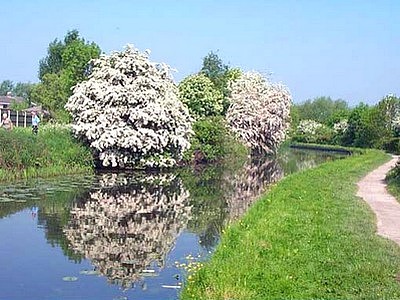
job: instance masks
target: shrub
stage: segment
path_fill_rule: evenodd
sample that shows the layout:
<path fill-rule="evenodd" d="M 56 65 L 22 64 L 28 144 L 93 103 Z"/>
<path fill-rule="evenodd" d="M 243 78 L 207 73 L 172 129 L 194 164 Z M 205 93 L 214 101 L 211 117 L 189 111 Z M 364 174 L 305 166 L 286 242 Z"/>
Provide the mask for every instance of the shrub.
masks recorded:
<path fill-rule="evenodd" d="M 280 144 L 284 140 L 286 132 L 289 127 L 290 121 L 290 116 L 291 96 L 286 87 L 281 84 L 275 84 L 263 78 L 261 74 L 248 72 L 244 74 L 230 85 L 230 99 L 231 104 L 227 112 L 227 119 L 231 129 L 239 136 L 254 153 L 274 153 Z"/>
<path fill-rule="evenodd" d="M 328 127 L 322 124 L 312 120 L 302 120 L 297 127 L 293 136 L 292 135 L 292 140 L 297 142 L 310 143 L 331 144 L 334 136 L 334 131 Z"/>
<path fill-rule="evenodd" d="M 234 145 L 238 143 L 229 131 L 226 122 L 223 117 L 219 116 L 220 117 L 208 117 L 197 120 L 193 125 L 194 136 L 191 141 L 191 147 L 185 155 L 185 160 L 189 161 L 193 159 L 198 162 L 209 162 L 221 160 L 225 156 L 234 152 L 244 152 L 239 149 L 233 149 Z"/>
<path fill-rule="evenodd" d="M 213 116 L 220 115 L 223 110 L 223 96 L 221 92 L 215 88 L 213 83 L 206 75 L 202 74 L 197 74 L 186 77 L 179 85 L 179 96 L 182 102 L 187 105 L 188 108 L 191 115 L 197 118 L 208 116 Z"/>
<path fill-rule="evenodd" d="M 93 70 L 88 80 L 77 85 L 74 89 L 74 94 L 69 98 L 66 108 L 72 115 L 74 120 L 73 131 L 93 149 L 103 166 L 140 168 L 145 167 L 171 167 L 181 158 L 184 151 L 190 147 L 189 139 L 192 132 L 191 127 L 191 119 L 187 109 L 178 97 L 178 91 L 170 75 L 170 67 L 164 64 L 152 63 L 148 58 L 149 52 L 142 53 L 130 45 L 122 52 L 115 52 L 108 56 L 104 55 L 93 62 Z"/>
<path fill-rule="evenodd" d="M 398 137 L 392 137 L 394 138 L 385 139 L 382 143 L 382 144 L 381 148 L 384 150 L 394 154 L 400 154 L 400 138 Z"/>
<path fill-rule="evenodd" d="M 43 169 L 47 169 L 49 174 L 54 174 L 74 172 L 80 170 L 86 170 L 93 167 L 93 159 L 89 149 L 75 140 L 69 127 L 57 127 L 45 125 L 41 127 L 37 136 L 32 134 L 31 129 L 17 128 L 11 131 L 0 130 L 0 179 L 11 179 L 17 177 L 28 177 L 27 172 L 33 171 L 37 172 Z"/>

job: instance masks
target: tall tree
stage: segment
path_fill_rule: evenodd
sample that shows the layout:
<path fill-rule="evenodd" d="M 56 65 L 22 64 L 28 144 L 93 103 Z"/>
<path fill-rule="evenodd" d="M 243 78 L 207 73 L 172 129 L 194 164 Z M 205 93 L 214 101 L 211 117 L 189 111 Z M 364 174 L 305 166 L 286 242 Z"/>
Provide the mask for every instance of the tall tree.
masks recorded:
<path fill-rule="evenodd" d="M 12 92 L 14 85 L 14 83 L 10 80 L 3 80 L 0 85 L 0 96 L 4 96 L 7 95 L 8 92 Z"/>
<path fill-rule="evenodd" d="M 226 88 L 226 83 L 225 76 L 229 68 L 227 64 L 226 66 L 217 54 L 211 51 L 203 60 L 203 65 L 200 72 L 207 76 L 222 93 Z"/>
<path fill-rule="evenodd" d="M 240 69 L 236 68 L 230 68 L 228 65 L 224 64 L 222 60 L 215 52 L 211 51 L 208 55 L 203 58 L 203 64 L 199 74 L 203 74 L 211 80 L 215 87 L 223 96 L 223 114 L 225 114 L 230 104 L 228 99 L 229 95 L 228 82 L 234 80 L 238 79 L 242 73 Z"/>
<path fill-rule="evenodd" d="M 54 116 L 66 116 L 64 106 L 69 98 L 72 94 L 72 87 L 86 79 L 90 72 L 90 61 L 100 56 L 101 51 L 98 45 L 93 42 L 86 42 L 85 39 L 80 37 L 78 30 L 72 30 L 67 33 L 63 41 L 56 39 L 49 44 L 47 56 L 39 61 L 39 78 L 41 81 L 34 89 L 32 93 L 32 99 L 37 102 L 41 103 L 52 112 Z"/>
<path fill-rule="evenodd" d="M 329 97 L 322 96 L 324 97 L 318 97 L 312 100 L 308 100 L 301 104 L 296 105 L 299 117 L 300 120 L 304 120 L 308 119 L 316 121 L 320 123 L 329 123 L 330 118 L 334 115 L 340 112 L 348 112 L 349 108 L 347 102 L 341 99 L 333 100 Z"/>
<path fill-rule="evenodd" d="M 35 84 L 33 83 L 28 82 L 28 83 L 21 82 L 17 82 L 14 86 L 12 92 L 14 96 L 16 96 L 24 98 L 24 100 L 29 101 L 30 101 L 30 98 L 33 87 L 34 89 Z"/>

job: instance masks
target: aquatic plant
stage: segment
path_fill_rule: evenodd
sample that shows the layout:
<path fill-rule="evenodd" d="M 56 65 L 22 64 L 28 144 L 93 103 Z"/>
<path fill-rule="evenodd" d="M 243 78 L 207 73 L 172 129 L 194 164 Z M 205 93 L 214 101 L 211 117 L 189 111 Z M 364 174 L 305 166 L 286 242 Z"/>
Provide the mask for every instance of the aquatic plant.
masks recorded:
<path fill-rule="evenodd" d="M 109 55 L 104 55 L 92 62 L 92 70 L 88 80 L 78 84 L 75 88 L 65 107 L 73 115 L 73 129 L 76 135 L 81 138 L 95 151 L 96 155 L 104 166 L 121 167 L 169 167 L 174 165 L 181 157 L 184 150 L 190 148 L 191 120 L 188 110 L 178 97 L 178 91 L 170 74 L 170 67 L 163 63 L 154 63 L 149 60 L 149 50 L 142 53 L 137 49 L 128 45 L 123 52 L 114 52 Z"/>

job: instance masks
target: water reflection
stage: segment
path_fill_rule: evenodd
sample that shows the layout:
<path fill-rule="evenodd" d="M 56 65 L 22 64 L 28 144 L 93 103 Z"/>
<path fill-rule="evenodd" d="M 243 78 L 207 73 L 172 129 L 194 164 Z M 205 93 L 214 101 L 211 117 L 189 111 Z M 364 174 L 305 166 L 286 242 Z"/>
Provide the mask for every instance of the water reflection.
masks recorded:
<path fill-rule="evenodd" d="M 227 205 L 229 213 L 229 221 L 235 220 L 244 214 L 254 201 L 258 199 L 261 194 L 265 191 L 268 185 L 281 179 L 284 174 L 283 170 L 276 160 L 261 158 L 254 158 L 244 165 L 244 166 L 239 172 L 226 174 L 226 182 L 231 185 L 226 191 L 227 198 Z"/>
<path fill-rule="evenodd" d="M 250 159 L 244 162 L 227 162 L 223 164 L 180 169 L 170 173 L 108 173 L 82 177 L 76 176 L 50 180 L 39 180 L 0 187 L 0 219 L 7 216 L 11 218 L 18 212 L 26 210 L 25 217 L 37 221 L 37 227 L 44 232 L 45 241 L 53 248 L 60 248 L 64 257 L 78 265 L 90 263 L 96 274 L 100 274 L 115 286 L 130 290 L 132 298 L 140 295 L 136 289 L 128 289 L 139 283 L 144 289 L 159 278 L 165 283 L 170 283 L 173 276 L 181 271 L 168 261 L 172 252 L 181 254 L 173 259 L 180 259 L 189 253 L 182 254 L 182 250 L 178 248 L 179 241 L 190 249 L 191 253 L 212 251 L 218 243 L 222 228 L 242 215 L 266 189 L 270 184 L 279 180 L 286 174 L 312 167 L 336 157 L 331 153 L 296 150 L 281 152 L 277 159 L 268 158 Z M 164 299 L 166 295 L 162 288 L 155 298 L 147 298 L 141 293 L 139 299 Z M 98 293 L 110 291 L 110 285 L 97 284 Z M 39 257 L 47 259 L 43 252 L 35 253 L 35 246 L 30 252 L 35 259 Z M 78 290 L 71 292 L 71 297 L 81 298 Z M 19 270 L 9 261 L 8 270 Z M 9 275 L 1 273 L 0 268 L 0 279 Z M 149 268 L 156 273 L 145 273 Z M 50 292 L 43 292 L 44 299 Z M 3 247 L 0 242 L 0 254 Z M 28 282 L 29 278 L 20 280 Z M 144 277 L 149 275 L 158 277 Z"/>
<path fill-rule="evenodd" d="M 70 213 L 70 221 L 64 231 L 72 249 L 90 259 L 96 271 L 107 277 L 111 283 L 117 284 L 125 288 L 131 287 L 132 283 L 143 276 L 142 272 L 154 263 L 161 268 L 165 266 L 165 257 L 173 245 L 175 240 L 181 231 L 185 228 L 191 213 L 191 208 L 189 204 L 189 194 L 178 177 L 173 174 L 137 174 L 103 174 L 100 178 L 100 184 L 97 190 L 89 192 L 87 196 L 76 202 Z"/>

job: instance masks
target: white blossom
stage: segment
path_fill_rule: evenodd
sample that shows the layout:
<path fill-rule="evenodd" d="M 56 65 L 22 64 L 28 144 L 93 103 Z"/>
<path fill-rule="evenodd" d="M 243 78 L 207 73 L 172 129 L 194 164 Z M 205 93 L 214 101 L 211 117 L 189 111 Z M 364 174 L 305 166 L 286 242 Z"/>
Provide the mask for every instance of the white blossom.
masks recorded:
<path fill-rule="evenodd" d="M 237 133 L 242 140 L 254 151 L 260 153 L 271 153 L 275 152 L 280 143 L 284 140 L 286 131 L 289 127 L 290 119 L 291 94 L 284 85 L 272 83 L 263 77 L 260 73 L 250 72 L 243 74 L 238 80 L 234 81 L 230 84 L 230 90 L 231 94 L 230 99 L 231 104 L 227 112 L 227 120 L 232 130 Z"/>
<path fill-rule="evenodd" d="M 319 129 L 320 129 L 325 126 L 324 125 L 320 123 L 313 120 L 307 120 L 301 120 L 298 126 L 297 127 L 297 131 L 299 134 L 310 135 L 315 135 Z"/>
<path fill-rule="evenodd" d="M 150 61 L 148 57 L 149 51 L 142 53 L 132 46 L 128 45 L 123 52 L 114 52 L 109 55 L 104 55 L 92 62 L 93 70 L 88 80 L 77 85 L 74 90 L 65 107 L 73 116 L 73 130 L 76 135 L 84 140 L 94 150 L 104 166 L 121 167 L 166 167 L 175 165 L 177 160 L 181 158 L 183 152 L 190 147 L 189 138 L 192 133 L 191 126 L 192 121 L 186 108 L 178 98 L 178 91 L 170 74 L 170 67 L 165 64 L 158 64 Z"/>
<path fill-rule="evenodd" d="M 348 121 L 347 119 L 343 119 L 333 125 L 333 129 L 335 133 L 343 133 L 347 131 L 348 127 Z"/>

